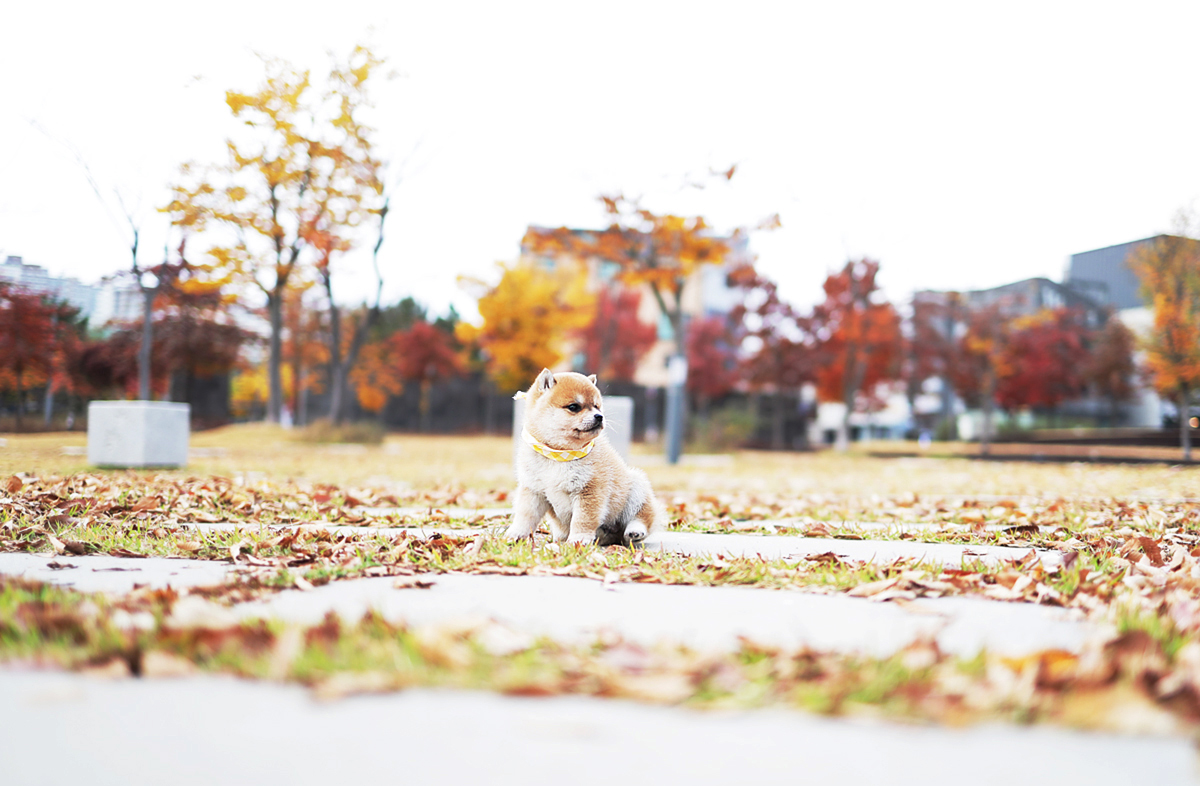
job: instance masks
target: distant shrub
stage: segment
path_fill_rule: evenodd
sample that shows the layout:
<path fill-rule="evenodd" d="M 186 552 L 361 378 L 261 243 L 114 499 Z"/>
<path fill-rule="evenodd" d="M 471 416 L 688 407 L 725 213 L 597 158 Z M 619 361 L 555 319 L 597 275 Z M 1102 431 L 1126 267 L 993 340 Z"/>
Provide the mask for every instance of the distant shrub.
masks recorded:
<path fill-rule="evenodd" d="M 292 433 L 292 439 L 300 442 L 320 444 L 348 443 L 370 445 L 377 445 L 383 442 L 386 432 L 383 426 L 379 423 L 367 421 L 350 423 L 334 426 L 331 421 L 322 419 L 314 422 L 307 426 L 295 429 Z"/>
<path fill-rule="evenodd" d="M 756 426 L 756 416 L 749 408 L 740 406 L 728 406 L 712 411 L 707 418 L 692 417 L 691 422 L 691 436 L 688 446 L 689 452 L 723 452 L 743 447 L 754 434 Z"/>

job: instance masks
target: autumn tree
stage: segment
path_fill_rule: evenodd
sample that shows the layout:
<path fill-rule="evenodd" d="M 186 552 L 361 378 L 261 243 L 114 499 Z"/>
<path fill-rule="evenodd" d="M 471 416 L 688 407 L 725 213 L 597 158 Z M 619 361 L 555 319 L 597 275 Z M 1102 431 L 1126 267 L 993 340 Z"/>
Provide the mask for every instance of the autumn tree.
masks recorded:
<path fill-rule="evenodd" d="M 996 302 L 989 305 L 969 309 L 966 316 L 966 331 L 959 337 L 955 362 L 951 370 L 951 377 L 956 391 L 969 405 L 981 408 L 983 413 L 983 426 L 981 436 L 981 453 L 987 455 L 990 451 L 997 388 L 1000 380 L 1011 373 L 1009 363 L 1012 356 L 1007 350 L 1011 322 L 1004 302 Z"/>
<path fill-rule="evenodd" d="M 641 293 L 634 289 L 619 285 L 602 287 L 597 297 L 594 317 L 579 334 L 585 359 L 585 369 L 606 381 L 632 381 L 639 363 L 657 340 L 657 327 L 639 319 Z"/>
<path fill-rule="evenodd" d="M 431 411 L 430 390 L 434 383 L 462 375 L 465 369 L 464 362 L 451 334 L 425 321 L 417 321 L 409 329 L 394 334 L 389 340 L 397 365 L 400 378 L 406 382 L 416 383 L 419 387 L 420 430 L 426 432 L 430 430 L 430 415 Z"/>
<path fill-rule="evenodd" d="M 813 317 L 814 331 L 818 337 L 818 350 L 822 355 L 821 366 L 816 375 L 818 396 L 822 401 L 843 403 L 845 409 L 837 437 L 837 447 L 843 451 L 848 445 L 850 416 L 856 410 L 878 405 L 874 398 L 879 384 L 898 378 L 902 346 L 899 315 L 891 304 L 883 300 L 876 281 L 880 263 L 865 258 L 849 262 L 839 271 L 829 275 L 824 283 L 825 300 L 815 308 Z"/>
<path fill-rule="evenodd" d="M 738 230 L 725 238 L 713 232 L 704 218 L 655 213 L 642 207 L 638 201 L 617 195 L 600 197 L 610 224 L 606 229 L 596 232 L 575 231 L 564 227 L 553 229 L 530 229 L 522 245 L 538 255 L 575 257 L 580 260 L 597 260 L 617 264 L 622 282 L 647 286 L 671 327 L 674 346 L 671 364 L 673 378 L 668 399 L 668 461 L 677 462 L 682 444 L 682 426 L 684 419 L 684 393 L 687 376 L 687 337 L 684 304 L 685 287 L 705 265 L 719 265 L 731 258 L 746 231 Z M 766 228 L 778 226 L 778 217 L 774 216 L 759 226 Z M 732 177 L 732 168 L 723 176 Z"/>
<path fill-rule="evenodd" d="M 785 448 L 785 416 L 789 395 L 797 394 L 805 384 L 815 382 L 818 365 L 811 318 L 804 315 L 780 297 L 776 283 L 749 266 L 731 272 L 729 280 L 742 294 L 742 302 L 730 313 L 730 320 L 737 328 L 741 355 L 739 374 L 748 389 L 755 394 L 767 394 L 773 397 L 771 435 L 771 444 L 774 449 Z"/>
<path fill-rule="evenodd" d="M 578 264 L 564 264 L 549 270 L 534 263 L 499 264 L 503 275 L 493 287 L 475 279 L 462 279 L 463 284 L 478 294 L 478 308 L 483 324 L 476 326 L 463 321 L 458 324 L 456 335 L 463 344 L 475 344 L 485 356 L 485 367 L 489 377 L 500 390 L 524 390 L 543 368 L 553 368 L 562 361 L 568 338 L 587 325 L 592 318 L 595 298 L 588 290 L 585 273 Z"/>
<path fill-rule="evenodd" d="M 334 63 L 324 87 L 314 86 L 310 72 L 280 61 L 268 60 L 266 81 L 254 92 L 227 91 L 226 101 L 233 115 L 246 126 L 241 137 L 227 141 L 229 162 L 191 182 L 192 169 L 182 171 L 186 189 L 211 218 L 228 230 L 228 242 L 216 243 L 210 251 L 219 264 L 265 296 L 270 327 L 268 363 L 268 419 L 279 422 L 283 401 L 283 361 L 284 303 L 290 282 L 308 266 L 314 272 L 323 265 L 328 278 L 334 257 L 347 251 L 357 240 L 357 228 L 369 214 L 385 215 L 378 161 L 371 146 L 371 130 L 361 122 L 368 80 L 382 62 L 362 46 L 355 48 L 344 63 Z M 343 380 L 349 364 L 339 361 L 338 378 Z M 330 344 L 340 352 L 339 339 Z"/>
<path fill-rule="evenodd" d="M 1088 388 L 1085 370 L 1090 358 L 1089 345 L 1091 332 L 1079 310 L 1063 308 L 1053 310 L 1047 309 L 1013 319 L 1010 325 L 1008 339 L 1003 349 L 1006 356 L 1002 362 L 1006 372 L 997 379 L 996 397 L 1001 406 L 1010 411 L 1025 407 L 1044 408 L 1053 412 L 1062 402 L 1083 396 Z"/>
<path fill-rule="evenodd" d="M 326 294 L 330 316 L 329 355 L 330 417 L 335 425 L 344 420 L 350 374 L 371 331 L 380 316 L 383 279 L 377 256 L 384 241 L 384 229 L 390 203 L 384 194 L 383 163 L 378 159 L 373 141 L 374 130 L 361 121 L 362 109 L 370 106 L 366 91 L 367 79 L 383 62 L 361 47 L 346 67 L 335 68 L 331 75 L 332 95 L 341 99 L 341 112 L 333 124 L 345 133 L 339 144 L 330 148 L 330 157 L 340 171 L 340 176 L 330 177 L 318 202 L 325 207 L 308 230 L 307 240 L 317 253 L 316 269 Z M 358 224 L 368 217 L 375 217 L 377 229 L 372 255 L 372 267 L 375 283 L 374 302 L 354 313 L 348 341 L 342 342 L 343 318 L 333 290 L 335 259 L 353 248 Z"/>
<path fill-rule="evenodd" d="M 904 349 L 901 373 L 910 410 L 916 412 L 916 400 L 929 379 L 938 379 L 941 387 L 941 417 L 944 427 L 949 426 L 952 432 L 954 412 L 951 380 L 957 352 L 956 328 L 966 318 L 963 296 L 956 292 L 921 292 L 913 296 L 911 313 L 904 338 Z"/>
<path fill-rule="evenodd" d="M 390 396 L 398 395 L 403 391 L 404 387 L 396 354 L 391 342 L 386 339 L 365 343 L 362 348 L 359 362 L 355 365 L 350 374 L 350 379 L 358 404 L 363 410 L 374 413 L 381 413 Z"/>
<path fill-rule="evenodd" d="M 1200 242 L 1189 237 L 1167 235 L 1141 246 L 1128 261 L 1140 280 L 1143 298 L 1154 311 L 1154 324 L 1145 346 L 1147 368 L 1161 396 L 1174 399 L 1179 413 L 1180 441 L 1184 460 L 1191 459 L 1190 408 L 1194 393 L 1200 385 Z M 1179 222 L 1184 229 L 1186 219 L 1181 217 Z"/>
<path fill-rule="evenodd" d="M 698 413 L 702 418 L 706 416 L 709 403 L 732 392 L 738 380 L 736 355 L 733 344 L 734 338 L 730 331 L 727 318 L 720 315 L 713 315 L 688 322 L 687 356 L 689 369 L 687 389 L 694 399 Z"/>
<path fill-rule="evenodd" d="M 310 287 L 292 285 L 285 294 L 284 313 L 285 344 L 284 389 L 295 424 L 304 426 L 309 422 L 308 399 L 310 394 L 323 392 L 325 388 L 325 376 L 329 368 L 328 315 L 304 302 Z"/>
<path fill-rule="evenodd" d="M 1110 406 L 1110 425 L 1118 425 L 1120 404 L 1134 399 L 1137 389 L 1136 384 L 1137 370 L 1134 358 L 1136 339 L 1131 330 L 1118 318 L 1111 315 L 1094 340 L 1089 361 L 1084 370 L 1085 378 L 1097 394 L 1106 399 Z"/>
<path fill-rule="evenodd" d="M 30 387 L 46 383 L 52 371 L 51 361 L 56 348 L 56 307 L 42 296 L 0 281 L 0 388 L 13 391 L 16 398 L 16 430 L 21 431 L 26 401 L 26 392 Z"/>

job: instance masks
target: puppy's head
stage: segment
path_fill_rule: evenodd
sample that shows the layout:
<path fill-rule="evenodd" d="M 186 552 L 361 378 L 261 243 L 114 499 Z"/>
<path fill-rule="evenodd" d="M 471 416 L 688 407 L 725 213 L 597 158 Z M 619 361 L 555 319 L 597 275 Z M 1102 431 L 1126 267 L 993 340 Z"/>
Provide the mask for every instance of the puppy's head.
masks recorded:
<path fill-rule="evenodd" d="M 604 427 L 604 418 L 602 410 L 602 397 L 596 385 L 596 377 L 570 372 L 555 374 L 544 368 L 527 393 L 525 427 L 536 439 L 554 448 L 569 449 L 581 447 L 596 438 Z"/>

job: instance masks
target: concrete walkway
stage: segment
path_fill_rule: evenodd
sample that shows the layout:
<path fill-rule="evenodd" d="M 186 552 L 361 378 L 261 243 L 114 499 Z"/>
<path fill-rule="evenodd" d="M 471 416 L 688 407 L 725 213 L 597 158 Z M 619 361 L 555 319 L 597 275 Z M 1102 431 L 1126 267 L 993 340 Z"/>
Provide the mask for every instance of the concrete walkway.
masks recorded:
<path fill-rule="evenodd" d="M 170 586 L 178 589 L 219 585 L 243 572 L 244 568 L 223 562 L 203 560 L 160 558 L 124 558 L 101 555 L 79 556 L 56 556 L 43 554 L 1 553 L 0 558 L 0 574 L 21 577 L 34 581 L 67 587 L 82 592 L 128 593 L 140 585 L 160 589 Z"/>
<path fill-rule="evenodd" d="M 674 642 L 700 649 L 737 650 L 741 636 L 764 645 L 807 648 L 886 657 L 921 638 L 935 638 L 943 651 L 971 658 L 983 649 L 1012 657 L 1054 648 L 1078 652 L 1089 639 L 1109 636 L 1109 628 L 1080 620 L 1079 612 L 1025 603 L 1006 603 L 970 598 L 921 599 L 901 605 L 857 598 L 738 587 L 708 587 L 623 583 L 608 586 L 589 579 L 546 576 L 429 575 L 435 586 L 428 589 L 395 589 L 391 578 L 334 582 L 307 592 L 287 591 L 237 607 L 237 614 L 316 624 L 330 611 L 354 621 L 372 608 L 391 621 L 419 625 L 482 625 L 492 620 L 515 632 L 586 644 L 606 630 L 644 644 Z"/>
<path fill-rule="evenodd" d="M 902 558 L 949 567 L 961 567 L 965 561 L 976 561 L 989 565 L 1025 558 L 1031 549 L 1027 548 L 919 542 L 904 540 L 855 540 L 777 535 L 743 534 L 714 534 L 668 531 L 654 534 L 644 542 L 647 549 L 690 555 L 745 557 L 758 556 L 769 559 L 793 559 L 827 553 L 858 561 L 885 563 Z M 469 537 L 481 534 L 502 536 L 503 528 L 500 524 L 479 528 L 442 528 L 436 527 L 404 528 L 344 525 L 317 523 L 297 525 L 269 525 L 266 529 L 282 531 L 286 529 L 309 528 L 368 535 L 397 535 L 401 533 L 424 537 L 437 533 L 459 537 Z M 256 530 L 257 527 L 234 523 L 189 523 L 180 526 L 198 531 L 223 531 Z M 1062 556 L 1059 551 L 1035 550 L 1045 567 L 1061 564 Z"/>
<path fill-rule="evenodd" d="M 301 786 L 364 782 L 450 784 L 690 784 L 794 783 L 908 786 L 948 783 L 994 786 L 1198 784 L 1196 753 L 1188 739 L 1089 734 L 1044 727 L 993 725 L 956 729 L 819 717 L 789 711 L 701 712 L 584 698 L 521 699 L 481 693 L 418 690 L 317 704 L 303 688 L 214 677 L 171 680 L 105 682 L 67 674 L 0 671 L 0 751 L 5 783 L 139 786 L 286 783 Z"/>
<path fill-rule="evenodd" d="M 261 617 L 316 624 L 331 610 L 352 621 L 373 608 L 392 621 L 420 625 L 478 625 L 493 621 L 522 635 L 588 642 L 607 630 L 649 645 L 664 640 L 704 649 L 736 649 L 742 636 L 763 644 L 888 656 L 919 638 L 935 638 L 944 651 L 969 657 L 983 649 L 1007 655 L 1020 655 L 1052 648 L 1079 651 L 1088 640 L 1109 635 L 1107 627 L 1080 620 L 1079 612 L 1025 603 L 1007 603 L 971 598 L 918 599 L 901 605 L 845 596 L 737 587 L 669 586 L 626 582 L 607 586 L 595 580 L 568 577 L 460 575 L 429 575 L 435 586 L 428 589 L 395 589 L 393 578 L 368 578 L 334 582 L 309 591 L 290 590 L 235 607 L 234 613 L 242 618 Z M 92 592 L 126 593 L 138 586 L 186 588 L 219 584 L 248 569 L 214 561 L 162 559 L 128 559 L 99 556 L 66 558 L 27 554 L 0 554 L 0 572 Z M 229 618 L 228 612 L 214 608 L 210 616 Z M 72 567 L 54 569 L 50 563 Z"/>

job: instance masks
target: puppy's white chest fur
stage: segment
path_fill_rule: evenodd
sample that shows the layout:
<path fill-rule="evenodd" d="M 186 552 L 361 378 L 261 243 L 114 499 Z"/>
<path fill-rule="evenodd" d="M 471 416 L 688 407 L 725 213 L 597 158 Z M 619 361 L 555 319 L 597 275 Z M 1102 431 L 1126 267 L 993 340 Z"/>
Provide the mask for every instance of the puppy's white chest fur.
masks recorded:
<path fill-rule="evenodd" d="M 594 479 L 596 472 L 594 465 L 587 457 L 573 461 L 559 462 L 548 459 L 538 454 L 529 446 L 521 446 L 518 464 L 518 484 L 545 497 L 559 519 L 569 526 L 573 500 Z"/>

